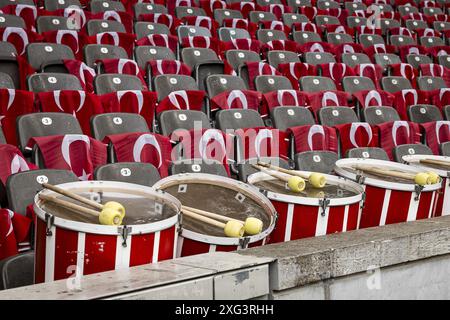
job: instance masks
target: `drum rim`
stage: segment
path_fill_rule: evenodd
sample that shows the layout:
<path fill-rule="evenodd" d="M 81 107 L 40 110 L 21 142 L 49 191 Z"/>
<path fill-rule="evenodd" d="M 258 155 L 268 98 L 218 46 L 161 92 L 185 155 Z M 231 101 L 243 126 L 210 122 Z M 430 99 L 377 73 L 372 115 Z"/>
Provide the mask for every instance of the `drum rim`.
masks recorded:
<path fill-rule="evenodd" d="M 450 161 L 450 157 L 446 156 L 436 155 L 420 155 L 416 154 L 418 155 L 406 155 L 402 157 L 402 160 L 409 165 L 414 167 L 428 170 L 436 172 L 438 175 L 444 178 L 448 178 L 448 173 L 449 175 L 450 170 L 438 169 L 429 167 L 419 163 L 418 161 L 422 159 L 423 159 L 445 160 Z"/>
<path fill-rule="evenodd" d="M 134 225 L 129 225 L 111 226 L 74 221 L 62 218 L 49 214 L 50 216 L 54 217 L 53 226 L 60 227 L 64 229 L 80 232 L 105 235 L 112 235 L 116 236 L 120 235 L 119 230 L 124 227 L 132 227 L 128 235 L 147 234 L 165 230 L 178 224 L 180 212 L 181 204 L 179 200 L 169 194 L 160 192 L 151 187 L 124 182 L 112 181 L 105 181 L 93 180 L 91 181 L 80 181 L 61 184 L 56 185 L 59 187 L 75 187 L 79 188 L 84 186 L 97 187 L 103 186 L 107 188 L 112 185 L 116 188 L 124 188 L 127 190 L 138 191 L 141 193 L 152 194 L 164 198 L 175 209 L 176 213 L 171 217 L 158 221 L 149 223 Z M 47 213 L 38 205 L 41 201 L 38 195 L 42 193 L 49 194 L 56 193 L 45 188 L 35 195 L 33 207 L 37 217 L 44 221 Z"/>
<path fill-rule="evenodd" d="M 349 164 L 354 164 L 357 162 L 376 165 L 389 166 L 396 168 L 402 168 L 408 170 L 412 173 L 416 173 L 421 172 L 418 168 L 404 164 L 391 161 L 381 160 L 377 159 L 361 158 L 347 158 L 343 159 L 340 159 L 336 162 L 334 171 L 341 176 L 355 181 L 357 175 L 354 173 L 349 171 L 342 167 L 342 165 Z M 394 182 L 368 177 L 364 177 L 364 182 L 361 184 L 377 187 L 384 189 L 392 190 L 405 191 L 416 192 L 416 184 L 412 183 L 400 183 Z M 422 192 L 436 191 L 441 188 L 441 183 L 435 183 L 437 184 L 423 186 Z"/>
<path fill-rule="evenodd" d="M 313 206 L 319 206 L 321 202 L 324 198 L 319 198 L 299 196 L 289 195 L 284 194 L 266 190 L 255 186 L 251 183 L 256 183 L 262 180 L 251 182 L 251 180 L 256 179 L 263 177 L 268 177 L 268 175 L 262 172 L 256 172 L 248 177 L 249 184 L 257 188 L 271 200 L 278 201 L 295 204 Z M 353 196 L 340 198 L 325 198 L 331 201 L 327 206 L 335 206 L 348 205 L 356 203 L 363 199 L 364 190 L 361 185 L 351 180 L 344 177 L 334 176 L 335 175 L 324 174 L 328 181 L 331 180 L 336 182 L 340 182 L 348 184 L 355 188 L 359 193 Z M 298 171 L 306 174 L 310 174 L 312 172 L 306 171 Z"/>
<path fill-rule="evenodd" d="M 258 203 L 261 204 L 261 200 L 267 208 L 272 213 L 271 218 L 271 222 L 268 228 L 256 235 L 246 236 L 240 238 L 220 237 L 203 234 L 183 228 L 181 222 L 181 231 L 180 236 L 189 239 L 194 240 L 212 245 L 224 245 L 241 246 L 241 239 L 249 239 L 247 243 L 253 243 L 264 239 L 270 235 L 275 227 L 278 215 L 276 210 L 270 200 L 258 191 L 258 189 L 251 185 L 226 177 L 221 177 L 218 179 L 217 175 L 202 173 L 180 173 L 180 174 L 169 176 L 156 182 L 153 186 L 155 189 L 160 188 L 169 182 L 175 182 L 184 178 L 194 177 L 202 179 L 209 182 L 213 182 L 217 185 L 218 181 L 222 183 L 235 186 L 245 190 L 249 194 L 251 195 L 253 200 L 259 199 Z"/>

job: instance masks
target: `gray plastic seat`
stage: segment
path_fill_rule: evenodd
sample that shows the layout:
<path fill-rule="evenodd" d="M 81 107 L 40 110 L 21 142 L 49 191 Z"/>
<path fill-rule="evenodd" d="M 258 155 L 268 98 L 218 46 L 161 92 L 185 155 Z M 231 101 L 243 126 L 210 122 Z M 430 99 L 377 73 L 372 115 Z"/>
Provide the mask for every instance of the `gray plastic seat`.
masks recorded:
<path fill-rule="evenodd" d="M 325 15 L 318 15 L 315 17 L 315 21 L 316 25 L 320 26 L 323 25 L 339 25 L 341 24 L 338 18 L 333 16 Z"/>
<path fill-rule="evenodd" d="M 176 60 L 176 56 L 171 49 L 167 47 L 151 46 L 139 46 L 135 48 L 135 58 L 138 65 L 142 70 L 145 70 L 148 62 L 154 60 Z"/>
<path fill-rule="evenodd" d="M 135 3 L 133 7 L 135 18 L 137 21 L 139 17 L 139 16 L 143 14 L 166 14 L 168 13 L 167 9 L 164 5 L 151 3 Z"/>
<path fill-rule="evenodd" d="M 388 31 L 392 28 L 397 28 L 401 27 L 401 23 L 398 20 L 385 18 L 381 18 L 380 21 L 380 25 L 382 32 L 383 35 L 386 35 Z"/>
<path fill-rule="evenodd" d="M 330 151 L 306 151 L 294 155 L 294 161 L 296 169 L 299 170 L 318 172 L 329 174 L 334 170 L 335 163 L 338 159 L 338 155 L 334 152 Z"/>
<path fill-rule="evenodd" d="M 362 147 L 358 148 L 354 148 L 347 150 L 345 157 L 348 158 L 365 158 L 383 160 L 388 161 L 390 160 L 388 155 L 384 149 L 377 147 Z"/>
<path fill-rule="evenodd" d="M 264 123 L 260 115 L 257 111 L 249 109 L 231 109 L 227 110 L 222 110 L 216 113 L 216 127 L 223 131 L 229 129 L 240 129 L 260 127 L 265 127 Z"/>
<path fill-rule="evenodd" d="M 249 18 L 250 22 L 257 23 L 257 24 L 264 21 L 274 21 L 278 20 L 275 14 L 269 12 L 259 11 L 251 11 L 249 14 Z"/>
<path fill-rule="evenodd" d="M 12 289 L 24 286 L 28 286 L 34 284 L 34 252 L 27 252 L 12 256 L 7 258 L 0 261 L 0 290 Z"/>
<path fill-rule="evenodd" d="M 300 87 L 301 87 L 303 91 L 310 92 L 318 92 L 323 91 L 336 90 L 336 88 L 335 84 L 332 79 L 326 77 L 314 76 L 307 76 L 300 78 Z"/>
<path fill-rule="evenodd" d="M 77 20 L 73 19 L 70 19 L 66 17 L 54 16 L 39 16 L 36 21 L 36 24 L 38 33 L 41 33 L 49 31 L 60 30 L 79 30 L 80 26 L 75 24 Z"/>
<path fill-rule="evenodd" d="M 440 155 L 446 156 L 450 156 L 450 142 L 444 142 L 439 145 L 439 149 Z"/>
<path fill-rule="evenodd" d="M 318 110 L 318 115 L 319 121 L 322 125 L 331 127 L 342 124 L 357 122 L 359 121 L 357 116 L 353 109 L 348 107 L 342 106 L 335 107 L 323 107 Z"/>
<path fill-rule="evenodd" d="M 337 33 L 327 33 L 327 42 L 331 44 L 338 45 L 348 43 L 352 43 L 354 42 L 352 36 L 351 36 L 347 34 Z"/>
<path fill-rule="evenodd" d="M 285 131 L 289 128 L 298 126 L 307 125 L 311 125 L 315 124 L 314 118 L 311 112 L 306 108 L 295 106 L 279 106 L 274 108 L 270 112 L 270 116 L 274 127 L 280 130 Z"/>
<path fill-rule="evenodd" d="M 35 137 L 71 134 L 83 134 L 78 120 L 73 115 L 65 113 L 54 112 L 40 112 L 38 113 L 34 113 L 21 116 L 17 119 L 17 130 L 19 147 L 23 152 L 28 143 L 30 138 Z"/>
<path fill-rule="evenodd" d="M 421 39 L 419 41 L 422 46 L 429 48 L 437 46 L 444 46 L 445 44 L 444 40 L 442 38 L 434 36 L 424 36 L 419 38 Z"/>
<path fill-rule="evenodd" d="M 179 129 L 189 130 L 194 129 L 208 129 L 212 127 L 207 116 L 204 112 L 192 110 L 168 110 L 163 112 L 158 115 L 160 128 L 162 135 L 169 136 L 175 131 Z"/>
<path fill-rule="evenodd" d="M 339 2 L 334 1 L 330 0 L 318 0 L 317 3 L 317 8 L 320 9 L 324 10 L 329 9 L 336 9 L 340 8 L 340 6 Z"/>
<path fill-rule="evenodd" d="M 268 63 L 274 67 L 274 68 L 278 68 L 279 63 L 280 64 L 291 63 L 300 62 L 300 58 L 299 58 L 297 53 L 290 51 L 273 50 L 267 52 L 267 57 Z"/>
<path fill-rule="evenodd" d="M 406 56 L 406 62 L 413 66 L 413 68 L 418 69 L 421 64 L 431 64 L 433 63 L 432 59 L 428 56 L 423 54 L 410 54 Z"/>
<path fill-rule="evenodd" d="M 247 182 L 249 175 L 259 172 L 259 170 L 254 168 L 251 164 L 256 164 L 258 160 L 265 163 L 269 163 L 276 166 L 286 169 L 291 169 L 288 161 L 277 157 L 262 157 L 258 159 L 252 158 L 254 159 L 247 159 L 241 162 L 236 165 L 238 174 L 238 178 L 240 181 Z"/>
<path fill-rule="evenodd" d="M 6 183 L 6 188 L 8 199 L 8 207 L 14 212 L 26 215 L 27 206 L 34 203 L 34 196 L 43 189 L 41 183 L 46 182 L 55 185 L 70 182 L 80 181 L 73 172 L 68 170 L 44 169 L 40 169 L 38 170 L 32 170 L 20 172 L 9 176 Z"/>
<path fill-rule="evenodd" d="M 25 29 L 26 27 L 25 21 L 22 17 L 8 14 L 0 14 L 0 28 L 13 27 Z"/>
<path fill-rule="evenodd" d="M 405 16 L 410 14 L 413 13 L 419 13 L 419 11 L 417 7 L 410 5 L 401 5 L 396 7 L 401 16 Z"/>
<path fill-rule="evenodd" d="M 239 66 L 246 62 L 257 62 L 261 61 L 261 58 L 258 53 L 254 52 L 255 51 L 241 50 L 229 50 L 225 52 L 225 56 L 228 63 L 232 66 L 234 70 L 238 70 Z"/>
<path fill-rule="evenodd" d="M 26 48 L 26 52 L 28 61 L 32 68 L 41 72 L 68 73 L 66 68 L 63 63 L 64 59 L 71 60 L 76 58 L 71 48 L 66 45 L 61 44 L 49 43 L 30 43 Z"/>
<path fill-rule="evenodd" d="M 0 73 L 0 88 L 15 89 L 15 85 L 13 80 L 8 74 L 1 72 Z"/>
<path fill-rule="evenodd" d="M 196 79 L 199 90 L 206 91 L 206 80 L 208 76 L 215 74 L 223 74 L 225 73 L 223 61 L 220 60 L 214 50 L 207 48 L 184 48 L 181 52 L 181 56 L 184 63 L 193 69 L 192 75 Z"/>
<path fill-rule="evenodd" d="M 410 45 L 414 45 L 416 44 L 416 40 L 413 38 L 409 36 L 399 35 L 393 35 L 391 36 L 390 37 L 390 44 L 395 46 Z"/>
<path fill-rule="evenodd" d="M 77 77 L 71 74 L 55 73 L 41 73 L 39 74 L 34 74 L 28 77 L 28 87 L 30 91 L 37 92 L 45 92 L 59 90 L 83 90 L 79 80 Z"/>
<path fill-rule="evenodd" d="M 351 94 L 355 93 L 359 91 L 368 90 L 372 90 L 376 89 L 375 85 L 371 79 L 367 77 L 352 76 L 348 76 L 343 78 L 342 82 L 344 90 L 345 91 Z"/>
<path fill-rule="evenodd" d="M 446 120 L 450 120 L 450 105 L 445 105 L 443 109 L 444 117 Z"/>
<path fill-rule="evenodd" d="M 247 88 L 245 83 L 243 79 L 237 76 L 227 75 L 210 75 L 206 80 L 206 86 L 207 92 L 209 97 L 214 97 L 223 92 L 234 90 L 246 90 Z"/>
<path fill-rule="evenodd" d="M 108 11 L 115 11 L 124 12 L 126 11 L 124 5 L 119 1 L 96 0 L 95 0 L 93 0 L 89 2 L 90 10 L 92 13 L 98 13 Z"/>
<path fill-rule="evenodd" d="M 433 153 L 431 149 L 427 146 L 423 144 L 403 144 L 405 145 L 401 145 L 394 147 L 392 151 L 393 153 L 394 160 L 397 162 L 403 163 L 403 161 L 402 157 L 406 155 L 412 155 L 416 154 L 423 155 L 433 155 Z"/>
<path fill-rule="evenodd" d="M 161 34 L 170 35 L 170 30 L 165 24 L 148 22 L 143 22 L 139 21 L 134 24 L 134 29 L 136 36 L 137 39 L 140 39 L 152 34 Z"/>
<path fill-rule="evenodd" d="M 426 91 L 439 90 L 437 89 L 447 88 L 447 86 L 444 80 L 440 77 L 422 76 L 417 79 L 417 83 L 420 90 Z"/>
<path fill-rule="evenodd" d="M 238 28 L 222 27 L 218 29 L 218 34 L 219 40 L 226 42 L 228 42 L 232 40 L 233 39 L 249 39 L 250 35 L 248 31 L 244 29 Z"/>
<path fill-rule="evenodd" d="M 386 122 L 388 122 L 400 120 L 400 117 L 397 111 L 397 110 L 392 107 L 384 106 L 377 107 L 373 106 L 362 109 L 363 110 L 363 114 L 365 121 L 371 125 L 375 125 L 380 124 Z"/>
<path fill-rule="evenodd" d="M 343 53 L 341 56 L 341 61 L 346 65 L 352 68 L 356 67 L 357 65 L 364 64 L 370 64 L 371 62 L 370 58 L 365 54 L 363 53 Z"/>
<path fill-rule="evenodd" d="M 88 35 L 92 36 L 100 33 L 107 32 L 126 32 L 126 30 L 123 24 L 117 21 L 113 20 L 106 20 L 94 19 L 88 21 L 86 27 L 87 25 L 87 29 Z"/>
<path fill-rule="evenodd" d="M 363 26 L 367 25 L 367 18 L 354 16 L 351 16 L 347 17 L 347 24 L 349 28 L 354 28 L 359 26 Z"/>
<path fill-rule="evenodd" d="M 433 105 L 425 105 L 421 104 L 423 105 L 413 105 L 409 107 L 408 107 L 407 111 L 410 121 L 418 123 L 423 123 L 442 120 L 442 115 L 438 107 L 437 107 Z"/>
<path fill-rule="evenodd" d="M 305 23 L 309 22 L 309 20 L 307 16 L 303 14 L 289 13 L 284 13 L 282 16 L 282 20 L 285 25 L 291 28 L 294 23 Z"/>
<path fill-rule="evenodd" d="M 260 5 L 261 6 L 265 6 L 273 4 L 283 4 L 282 0 L 256 0 L 256 4 Z"/>
<path fill-rule="evenodd" d="M 378 44 L 385 44 L 383 37 L 379 35 L 373 34 L 363 34 L 359 35 L 359 41 L 362 46 L 367 48 Z"/>
<path fill-rule="evenodd" d="M 69 7 L 73 7 L 75 6 L 81 8 L 81 4 L 79 0 L 57 0 L 59 1 L 51 0 L 44 0 L 44 6 L 47 11 L 55 11 L 60 9 L 64 9 Z"/>
<path fill-rule="evenodd" d="M 241 12 L 237 10 L 221 9 L 218 9 L 214 10 L 214 19 L 217 21 L 219 25 L 222 25 L 223 24 L 223 20 L 228 19 L 242 19 L 243 17 Z"/>
<path fill-rule="evenodd" d="M 439 64 L 445 67 L 450 68 L 450 55 L 443 55 L 438 57 Z"/>
<path fill-rule="evenodd" d="M 170 175 L 173 175 L 183 173 L 203 173 L 216 175 L 224 177 L 228 177 L 228 174 L 223 164 L 215 160 L 204 161 L 201 159 L 186 159 L 182 160 L 178 160 L 172 162 L 169 169 Z"/>
<path fill-rule="evenodd" d="M 295 31 L 297 32 L 293 32 L 293 40 L 298 43 L 301 44 L 305 44 L 311 42 L 321 42 L 322 40 L 319 34 L 314 32 L 308 31 Z"/>
<path fill-rule="evenodd" d="M 16 56 L 17 56 L 17 52 L 15 48 L 10 42 L 0 41 L 0 68 L 1 72 L 8 75 L 12 80 L 14 85 L 13 88 L 20 88 L 21 84 L 21 73 L 18 62 Z M 3 80 L 8 82 L 9 80 Z"/>
<path fill-rule="evenodd" d="M 0 0 L 0 8 L 2 8 L 8 5 L 17 5 L 15 4 L 27 5 L 34 6 L 35 4 L 34 0 Z"/>
<path fill-rule="evenodd" d="M 156 167 L 151 164 L 147 163 L 131 162 L 123 162 L 119 163 L 107 164 L 96 168 L 94 172 L 94 179 L 102 181 L 115 181 L 131 183 L 147 186 L 152 186 L 161 179 L 160 175 Z"/>
<path fill-rule="evenodd" d="M 263 43 L 267 43 L 274 40 L 287 40 L 286 34 L 283 31 L 279 30 L 265 29 L 261 29 L 257 31 L 257 39 Z"/>
<path fill-rule="evenodd" d="M 175 7 L 175 16 L 179 19 L 190 16 L 206 16 L 206 13 L 204 9 L 196 7 L 179 6 L 181 7 Z"/>
<path fill-rule="evenodd" d="M 410 82 L 407 78 L 405 78 L 398 76 L 391 76 L 387 77 L 383 77 L 381 81 L 382 86 L 383 90 L 388 91 L 386 92 L 394 93 L 402 90 L 409 89 L 413 89 L 413 88 Z"/>
<path fill-rule="evenodd" d="M 335 58 L 334 57 L 331 53 L 325 52 L 308 52 L 304 54 L 304 61 L 309 64 L 314 65 L 324 64 L 336 62 Z"/>
<path fill-rule="evenodd" d="M 264 75 L 260 76 L 255 77 L 255 85 L 256 91 L 258 91 L 262 93 L 267 93 L 272 91 L 283 90 L 289 90 L 293 89 L 292 84 L 289 79 L 283 76 L 277 76 Z"/>
<path fill-rule="evenodd" d="M 109 93 L 114 92 L 126 90 L 136 90 L 141 91 L 145 90 L 145 89 L 139 77 L 125 74 L 100 74 L 95 77 L 94 82 L 94 87 L 96 94 L 100 95 Z"/>
<path fill-rule="evenodd" d="M 345 9 L 349 11 L 349 14 L 353 14 L 356 11 L 366 11 L 367 7 L 364 3 L 358 2 L 345 2 L 344 5 Z"/>
<path fill-rule="evenodd" d="M 410 30 L 424 29 L 428 28 L 428 26 L 427 22 L 419 20 L 415 20 L 409 19 L 405 21 L 406 28 L 407 28 Z"/>
<path fill-rule="evenodd" d="M 426 7 L 422 8 L 422 11 L 425 16 L 431 16 L 441 14 L 443 14 L 443 12 L 441 8 L 437 7 Z"/>
<path fill-rule="evenodd" d="M 287 0 L 287 5 L 291 7 L 292 8 L 296 9 L 303 6 L 306 7 L 311 7 L 312 5 L 311 0 Z"/>
<path fill-rule="evenodd" d="M 110 59 L 128 59 L 128 55 L 125 49 L 121 47 L 112 45 L 94 44 L 89 44 L 84 46 L 84 56 L 86 64 L 91 67 L 94 67 L 97 60 Z"/>
<path fill-rule="evenodd" d="M 0 126 L 0 144 L 6 144 L 6 139 L 4 135 L 3 131 Z"/>
<path fill-rule="evenodd" d="M 96 115 L 91 118 L 91 129 L 93 137 L 101 142 L 106 136 L 110 135 L 126 133 L 143 132 L 150 132 L 146 120 L 142 116 L 138 114 L 128 113 L 106 113 L 102 114 Z"/>
<path fill-rule="evenodd" d="M 210 30 L 204 27 L 200 27 L 192 26 L 180 25 L 177 30 L 178 34 L 178 38 L 181 40 L 182 38 L 189 37 L 199 36 L 210 37 L 212 36 Z"/>
<path fill-rule="evenodd" d="M 199 90 L 195 79 L 189 76 L 181 75 L 159 75 L 154 78 L 154 86 L 157 93 L 158 99 L 160 101 L 169 95 L 172 91 L 187 90 Z"/>
<path fill-rule="evenodd" d="M 438 31 L 439 32 L 450 30 L 450 22 L 436 21 L 434 21 L 433 26 L 434 30 Z"/>
<path fill-rule="evenodd" d="M 385 53 L 381 53 L 377 54 L 374 54 L 373 57 L 375 61 L 375 63 L 379 65 L 384 68 L 386 68 L 388 65 L 401 63 L 402 62 L 399 56 L 395 54 Z"/>

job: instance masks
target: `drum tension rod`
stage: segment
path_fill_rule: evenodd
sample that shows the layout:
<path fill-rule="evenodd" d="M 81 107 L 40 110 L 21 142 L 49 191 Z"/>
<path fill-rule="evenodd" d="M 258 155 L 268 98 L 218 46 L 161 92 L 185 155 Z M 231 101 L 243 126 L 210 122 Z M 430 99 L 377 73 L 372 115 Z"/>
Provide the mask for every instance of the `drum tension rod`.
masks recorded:
<path fill-rule="evenodd" d="M 319 205 L 322 209 L 321 215 L 324 216 L 326 215 L 326 209 L 328 206 L 330 202 L 330 200 L 326 198 L 322 198 L 324 199 L 319 200 Z"/>
<path fill-rule="evenodd" d="M 250 237 L 243 237 L 239 239 L 239 243 L 241 248 L 244 249 L 246 249 L 248 244 L 250 240 Z"/>
<path fill-rule="evenodd" d="M 359 184 L 364 184 L 365 178 L 366 177 L 360 174 L 357 174 L 356 177 L 356 182 Z"/>
<path fill-rule="evenodd" d="M 127 247 L 127 239 L 128 235 L 132 232 L 132 227 L 126 226 L 127 225 L 118 227 L 118 231 L 121 236 L 122 236 L 123 240 L 122 245 L 123 247 Z"/>
<path fill-rule="evenodd" d="M 47 213 L 45 215 L 46 231 L 46 235 L 48 236 L 52 236 L 52 232 L 51 229 L 54 224 L 54 216 Z"/>
<path fill-rule="evenodd" d="M 421 193 L 424 188 L 424 186 L 418 185 L 416 183 L 415 187 L 415 191 L 416 195 L 414 199 L 416 201 L 418 201 Z"/>

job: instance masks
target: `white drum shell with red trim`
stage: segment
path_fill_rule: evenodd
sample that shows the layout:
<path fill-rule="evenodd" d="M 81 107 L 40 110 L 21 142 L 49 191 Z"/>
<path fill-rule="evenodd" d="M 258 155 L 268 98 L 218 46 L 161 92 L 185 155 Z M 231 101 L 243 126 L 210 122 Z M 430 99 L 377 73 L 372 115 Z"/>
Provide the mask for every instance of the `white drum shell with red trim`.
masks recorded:
<path fill-rule="evenodd" d="M 176 240 L 178 229 L 179 214 L 181 205 L 176 198 L 145 186 L 127 183 L 107 181 L 84 181 L 61 184 L 57 187 L 72 191 L 92 192 L 101 191 L 119 192 L 123 195 L 127 193 L 159 199 L 166 205 L 172 206 L 176 214 L 164 220 L 145 224 L 122 226 L 110 226 L 73 221 L 57 217 L 46 212 L 41 208 L 39 194 L 35 196 L 34 210 L 36 214 L 35 239 L 35 283 L 47 282 L 67 278 L 74 275 L 84 275 L 130 267 L 174 258 L 176 254 Z M 41 194 L 56 194 L 49 190 L 41 190 Z M 125 239 L 123 230 L 128 227 L 128 231 Z"/>
<path fill-rule="evenodd" d="M 365 177 L 359 175 L 355 172 L 347 169 L 353 165 L 369 166 L 379 168 L 386 168 L 409 173 L 418 173 L 424 171 L 417 168 L 400 163 L 375 159 L 351 158 L 337 160 L 335 167 L 335 172 L 339 175 L 361 183 L 366 193 L 365 204 L 362 212 L 360 228 L 379 226 L 395 223 L 418 220 L 428 218 L 434 216 L 440 187 L 440 183 L 431 185 L 419 186 L 413 183 L 404 183 L 388 181 L 381 178 Z"/>
<path fill-rule="evenodd" d="M 266 190 L 260 189 L 260 191 L 269 198 L 277 211 L 278 215 L 278 219 L 276 227 L 270 236 L 268 243 L 275 243 L 328 234 L 358 229 L 363 199 L 364 191 L 362 187 L 354 182 L 340 177 L 324 174 L 329 183 L 353 190 L 356 194 L 353 196 L 338 198 L 329 198 L 327 199 L 283 194 Z M 262 172 L 259 172 L 248 176 L 248 183 L 255 184 L 264 180 L 273 180 L 274 178 Z M 322 206 L 324 200 L 329 201 L 326 206 Z M 309 174 L 312 172 L 301 172 L 305 174 Z"/>
<path fill-rule="evenodd" d="M 233 179 L 210 174 L 198 173 L 183 173 L 164 178 L 156 183 L 153 187 L 162 190 L 176 184 L 196 183 L 209 184 L 227 188 L 240 193 L 247 197 L 249 197 L 263 207 L 270 218 L 270 226 L 257 235 L 247 236 L 239 238 L 225 237 L 220 237 L 203 234 L 186 229 L 181 224 L 181 232 L 179 237 L 177 246 L 178 248 L 177 257 L 181 257 L 211 252 L 222 251 L 233 251 L 266 244 L 266 239 L 274 229 L 277 218 L 277 214 L 275 209 L 269 200 L 265 197 L 255 188 L 242 182 Z"/>
<path fill-rule="evenodd" d="M 402 157 L 403 161 L 410 165 L 418 168 L 423 171 L 433 171 L 442 178 L 441 192 L 439 193 L 434 216 L 439 216 L 450 215 L 450 166 L 447 171 L 443 166 L 440 170 L 435 167 L 431 167 L 426 164 L 420 162 L 420 160 L 426 159 L 435 160 L 445 161 L 450 163 L 450 157 L 433 155 L 408 155 Z"/>

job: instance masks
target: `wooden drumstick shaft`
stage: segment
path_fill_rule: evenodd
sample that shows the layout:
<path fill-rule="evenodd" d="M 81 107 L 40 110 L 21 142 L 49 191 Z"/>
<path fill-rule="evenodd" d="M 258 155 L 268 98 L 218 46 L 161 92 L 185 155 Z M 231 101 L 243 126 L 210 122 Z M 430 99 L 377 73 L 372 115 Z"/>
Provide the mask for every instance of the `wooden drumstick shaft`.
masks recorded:
<path fill-rule="evenodd" d="M 201 221 L 206 223 L 220 228 L 223 229 L 225 228 L 225 223 L 224 223 L 199 214 L 186 209 L 184 206 L 182 209 L 182 214 L 190 217 L 196 220 Z"/>
<path fill-rule="evenodd" d="M 285 182 L 289 182 L 289 177 L 278 173 L 279 172 L 273 171 L 271 171 L 263 167 L 256 165 L 252 164 L 252 166 L 256 169 L 273 177 Z"/>
<path fill-rule="evenodd" d="M 90 200 L 84 197 L 77 194 L 61 188 L 47 183 L 44 183 L 41 185 L 45 188 L 65 196 L 73 199 L 90 206 L 100 210 L 103 210 L 103 205 L 92 200 Z"/>
<path fill-rule="evenodd" d="M 83 213 L 97 217 L 99 216 L 99 212 L 76 204 L 51 196 L 43 194 L 39 194 L 39 198 L 46 201 L 51 202 L 60 206 L 74 211 Z"/>
<path fill-rule="evenodd" d="M 231 220 L 234 220 L 239 222 L 243 224 L 245 224 L 245 222 L 237 219 L 232 218 L 212 212 L 206 211 L 199 209 L 186 206 L 182 205 L 182 210 L 185 209 L 191 212 L 192 212 L 211 218 L 227 222 Z"/>
<path fill-rule="evenodd" d="M 415 179 L 416 174 L 412 173 L 402 172 L 385 169 L 383 169 L 372 167 L 359 166 L 355 166 L 354 169 L 363 171 L 377 175 L 382 175 L 400 178 L 404 179 L 413 180 Z"/>
<path fill-rule="evenodd" d="M 450 167 L 450 162 L 448 161 L 441 160 L 435 159 L 420 159 L 419 161 L 420 163 L 436 165 Z"/>
<path fill-rule="evenodd" d="M 299 172 L 292 170 L 290 170 L 267 163 L 258 161 L 257 165 L 264 167 L 277 171 L 287 174 L 298 176 L 304 179 L 309 179 L 309 174 L 304 174 L 306 173 Z"/>

